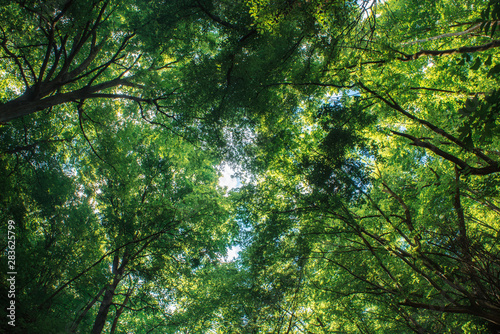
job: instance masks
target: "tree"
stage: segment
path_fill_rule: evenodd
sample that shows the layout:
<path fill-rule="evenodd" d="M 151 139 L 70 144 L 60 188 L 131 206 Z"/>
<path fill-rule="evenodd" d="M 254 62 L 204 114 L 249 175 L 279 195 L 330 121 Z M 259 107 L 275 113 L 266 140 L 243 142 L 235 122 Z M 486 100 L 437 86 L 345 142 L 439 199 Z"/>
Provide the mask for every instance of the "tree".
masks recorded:
<path fill-rule="evenodd" d="M 394 1 L 385 3 L 376 22 L 382 27 L 372 35 L 369 46 L 357 51 L 349 52 L 332 67 L 328 81 L 310 82 L 310 86 L 356 87 L 366 113 L 377 118 L 375 128 L 348 126 L 344 119 L 356 121 L 356 110 L 345 108 L 329 122 L 302 120 L 301 128 L 284 143 L 280 141 L 281 127 L 290 129 L 290 123 L 282 123 L 269 131 L 274 154 L 283 155 L 267 163 L 268 169 L 258 181 L 260 191 L 254 194 L 256 204 L 250 206 L 255 215 L 255 241 L 268 235 L 269 231 L 279 229 L 271 238 L 285 248 L 309 250 L 300 257 L 306 262 L 304 275 L 310 278 L 302 289 L 304 295 L 323 296 L 303 301 L 302 307 L 312 310 L 298 319 L 309 319 L 309 326 L 331 330 L 400 332 L 402 323 L 412 332 L 439 332 L 466 325 L 478 332 L 483 326 L 478 318 L 485 319 L 493 329 L 498 323 L 498 282 L 496 277 L 499 250 L 491 243 L 497 235 L 496 213 L 498 160 L 495 147 L 497 140 L 495 118 L 496 70 L 491 62 L 496 41 L 484 43 L 492 36 L 473 36 L 480 26 L 448 34 L 436 32 L 453 20 L 476 20 L 481 12 L 467 4 L 457 12 L 449 10 L 447 1 L 437 8 Z M 417 43 L 401 41 L 397 32 L 385 36 L 385 31 L 396 30 L 406 26 L 393 24 L 402 14 L 412 18 L 403 39 L 416 32 L 415 25 L 424 26 L 426 38 L 420 36 Z M 269 257 L 267 268 L 285 266 L 287 257 Z M 442 46 L 407 52 L 419 44 L 435 46 L 438 40 Z M 445 18 L 436 26 L 433 16 L 437 10 Z M 366 146 L 352 145 L 357 136 L 364 138 Z M 294 244 L 300 238 L 306 240 L 307 248 Z M 352 82 L 346 85 L 342 74 L 347 72 Z M 464 46 L 464 38 L 469 38 L 476 45 Z M 328 129 L 336 122 L 347 127 L 341 128 Z M 268 247 L 269 240 L 254 247 Z M 276 189 L 270 197 L 265 189 Z M 351 325 L 342 319 L 355 318 Z M 282 202 L 288 202 L 290 207 L 282 209 Z M 474 57 L 465 53 L 486 53 Z M 281 312 L 294 314 L 290 308 Z M 354 94 L 344 90 L 343 95 Z M 297 294 L 289 292 L 289 298 Z"/>
<path fill-rule="evenodd" d="M 146 128 L 142 123 L 124 122 L 118 118 L 111 122 L 105 124 L 94 123 L 94 130 L 100 134 L 89 147 L 83 137 L 73 141 L 73 150 L 79 151 L 79 159 L 64 155 L 64 151 L 47 151 L 48 156 L 31 155 L 32 148 L 12 153 L 3 157 L 5 169 L 3 206 L 8 207 L 10 202 L 26 209 L 15 214 L 18 231 L 18 243 L 24 245 L 17 252 L 17 259 L 35 260 L 30 254 L 36 254 L 38 275 L 26 268 L 18 280 L 24 283 L 19 286 L 18 303 L 37 311 L 29 315 L 19 311 L 18 331 L 35 330 L 42 333 L 58 330 L 102 332 L 105 328 L 112 332 L 120 328 L 122 319 L 137 318 L 134 326 L 138 331 L 153 326 L 153 319 L 164 319 L 158 328 L 166 327 L 169 321 L 164 308 L 174 301 L 159 296 L 175 293 L 175 288 L 169 289 L 167 284 L 179 279 L 195 279 L 198 270 L 219 260 L 225 252 L 233 229 L 226 202 L 217 186 L 217 174 L 213 158 L 180 138 L 156 127 Z M 30 168 L 34 170 L 32 180 L 28 172 Z M 49 165 L 42 159 L 50 159 Z"/>
<path fill-rule="evenodd" d="M 138 86 L 132 80 L 139 55 L 135 57 L 130 55 L 133 51 L 131 40 L 134 36 L 134 32 L 125 30 L 113 13 L 117 11 L 109 1 L 98 1 L 82 2 L 68 1 L 63 3 L 17 2 L 3 5 L 3 21 L 8 24 L 3 27 L 2 52 L 9 79 L 10 94 L 6 97 L 0 111 L 2 123 L 7 121 L 66 103 L 101 97 L 120 97 L 121 94 L 104 94 L 111 89 Z M 121 96 L 134 99 L 133 95 L 123 94 Z M 86 14 L 81 16 L 84 7 Z"/>

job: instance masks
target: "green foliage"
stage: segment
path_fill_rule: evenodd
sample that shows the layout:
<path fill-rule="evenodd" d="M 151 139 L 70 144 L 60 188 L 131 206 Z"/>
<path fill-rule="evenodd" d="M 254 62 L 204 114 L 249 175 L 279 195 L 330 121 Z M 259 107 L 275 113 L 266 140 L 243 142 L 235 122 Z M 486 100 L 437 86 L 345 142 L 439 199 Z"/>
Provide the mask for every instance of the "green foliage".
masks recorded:
<path fill-rule="evenodd" d="M 492 143 L 500 134 L 500 126 L 498 122 L 499 107 L 498 102 L 498 90 L 495 90 L 480 100 L 476 97 L 465 101 L 465 107 L 457 111 L 464 117 L 464 125 L 459 130 L 459 139 L 467 142 L 470 148 L 475 147 L 472 138 L 477 138 L 476 141 L 477 145 L 481 146 Z M 472 133 L 473 129 L 475 133 Z"/>
<path fill-rule="evenodd" d="M 497 28 L 498 24 L 498 20 L 500 19 L 500 5 L 499 1 L 495 0 L 490 0 L 487 6 L 481 13 L 481 17 L 482 21 L 481 28 L 486 34 L 490 34 L 491 37 L 493 37 Z"/>
<path fill-rule="evenodd" d="M 174 1 L 29 1 L 0 2 L 0 162 L 0 215 L 3 240 L 9 219 L 16 221 L 17 305 L 17 332 L 150 333 L 495 333 L 500 322 L 499 279 L 499 127 L 498 0 L 436 1 L 388 0 L 383 2 L 307 0 L 283 1 L 178 0 Z M 242 186 L 226 194 L 218 185 L 220 164 L 228 163 L 236 169 Z M 242 250 L 237 261 L 225 260 L 228 248 L 237 244 Z"/>

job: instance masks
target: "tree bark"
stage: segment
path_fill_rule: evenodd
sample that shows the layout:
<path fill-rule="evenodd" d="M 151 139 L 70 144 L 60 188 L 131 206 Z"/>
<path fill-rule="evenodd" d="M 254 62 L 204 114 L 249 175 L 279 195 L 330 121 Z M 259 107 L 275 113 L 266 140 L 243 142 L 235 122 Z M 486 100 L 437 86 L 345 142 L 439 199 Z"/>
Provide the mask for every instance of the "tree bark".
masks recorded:
<path fill-rule="evenodd" d="M 440 39 L 445 38 L 452 37 L 456 37 L 469 34 L 477 30 L 481 27 L 481 23 L 479 23 L 464 31 L 462 31 L 451 33 L 447 33 L 427 38 L 418 40 L 405 42 L 400 45 L 403 46 L 408 46 L 416 44 Z"/>
<path fill-rule="evenodd" d="M 126 250 L 119 264 L 119 254 L 115 255 L 112 268 L 114 275 L 112 283 L 108 285 L 106 290 L 97 315 L 92 329 L 91 334 L 100 334 L 105 326 L 109 311 L 112 304 L 116 289 L 119 283 L 121 282 L 125 268 L 128 263 L 129 258 Z"/>
<path fill-rule="evenodd" d="M 81 311 L 78 317 L 73 323 L 70 328 L 69 332 L 71 333 L 75 333 L 80 323 L 88 312 L 98 300 L 102 294 L 106 291 L 106 286 L 99 291 L 99 292 L 87 305 L 84 310 Z"/>
<path fill-rule="evenodd" d="M 104 295 L 103 301 L 102 301 L 91 332 L 93 334 L 100 334 L 105 326 L 106 321 L 112 302 L 116 288 L 121 281 L 121 277 L 115 274 L 113 281 L 107 288 Z"/>
<path fill-rule="evenodd" d="M 17 118 L 23 117 L 48 108 L 67 103 L 79 100 L 84 100 L 89 98 L 93 98 L 92 94 L 99 92 L 106 89 L 121 86 L 128 86 L 132 85 L 125 79 L 118 78 L 92 86 L 87 86 L 71 92 L 57 94 L 44 98 L 36 98 L 32 99 L 28 96 L 32 93 L 27 92 L 21 96 L 0 106 L 0 122 L 7 122 Z"/>
<path fill-rule="evenodd" d="M 422 50 L 414 54 L 410 55 L 406 55 L 399 58 L 402 61 L 412 61 L 424 56 L 441 56 L 457 54 L 470 53 L 485 51 L 490 49 L 495 48 L 500 46 L 500 40 L 495 40 L 489 43 L 477 46 L 466 46 L 454 49 L 440 50 Z"/>
<path fill-rule="evenodd" d="M 439 306 L 430 304 L 414 302 L 413 301 L 405 300 L 399 305 L 407 306 L 419 309 L 424 309 L 447 313 L 466 314 L 477 316 L 486 320 L 496 325 L 500 325 L 500 314 L 497 309 L 489 310 L 483 309 L 477 306 L 462 306 L 458 305 L 450 306 Z"/>
<path fill-rule="evenodd" d="M 129 289 L 123 303 L 117 311 L 115 316 L 109 333 L 112 334 L 114 334 L 116 330 L 118 325 L 118 321 L 125 308 L 125 307 L 129 300 L 131 292 L 133 290 Z"/>

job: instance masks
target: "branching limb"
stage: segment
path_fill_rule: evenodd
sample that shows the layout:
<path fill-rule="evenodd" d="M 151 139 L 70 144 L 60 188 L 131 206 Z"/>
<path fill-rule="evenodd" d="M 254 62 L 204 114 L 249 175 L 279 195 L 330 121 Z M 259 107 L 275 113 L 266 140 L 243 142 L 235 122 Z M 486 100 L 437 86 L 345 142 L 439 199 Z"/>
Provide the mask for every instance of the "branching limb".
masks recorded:
<path fill-rule="evenodd" d="M 482 172 L 479 172 L 478 175 L 484 175 L 498 171 L 500 168 L 499 163 L 486 155 L 478 148 L 474 148 L 470 149 L 465 143 L 449 133 L 444 130 L 425 120 L 419 118 L 415 116 L 408 112 L 397 103 L 389 94 L 387 99 L 378 93 L 369 88 L 365 85 L 359 81 L 359 86 L 380 100 L 393 109 L 397 111 L 408 118 L 413 120 L 425 126 L 434 132 L 449 140 L 461 148 L 467 151 L 470 151 L 489 165 L 488 167 L 482 169 Z"/>
<path fill-rule="evenodd" d="M 410 46 L 416 44 L 423 43 L 427 42 L 444 38 L 452 37 L 456 37 L 470 34 L 475 31 L 479 29 L 481 27 L 481 23 L 479 23 L 464 31 L 462 31 L 451 33 L 447 33 L 423 39 L 412 41 L 403 42 L 400 46 Z"/>
<path fill-rule="evenodd" d="M 48 303 L 52 299 L 56 296 L 64 289 L 72 283 L 84 275 L 88 272 L 93 268 L 99 264 L 105 259 L 110 256 L 131 245 L 136 244 L 161 235 L 167 232 L 168 228 L 164 229 L 157 232 L 144 237 L 140 239 L 130 241 L 108 252 L 103 255 L 96 261 L 78 274 L 74 277 L 65 283 L 60 287 L 42 303 L 39 306 L 40 309 Z"/>
<path fill-rule="evenodd" d="M 476 175 L 486 175 L 494 173 L 500 172 L 500 168 L 497 163 L 481 168 L 471 167 L 468 163 L 461 159 L 449 153 L 442 150 L 436 146 L 428 142 L 414 136 L 408 134 L 395 131 L 391 129 L 391 133 L 411 140 L 412 141 L 411 145 L 428 149 L 436 154 L 460 167 L 462 172 L 464 173 Z"/>
<path fill-rule="evenodd" d="M 414 228 L 412 220 L 410 211 L 408 207 L 402 198 L 395 193 L 384 181 L 382 181 L 382 185 L 384 186 L 386 192 L 388 193 L 394 198 L 398 201 L 403 208 L 405 212 L 405 222 L 407 225 L 410 231 L 414 231 Z"/>
<path fill-rule="evenodd" d="M 476 46 L 466 46 L 454 49 L 440 50 L 422 50 L 414 54 L 406 55 L 399 58 L 398 59 L 405 62 L 415 60 L 420 58 L 424 56 L 443 56 L 457 54 L 472 53 L 486 51 L 495 48 L 500 47 L 500 40 L 494 40 L 492 42 Z"/>

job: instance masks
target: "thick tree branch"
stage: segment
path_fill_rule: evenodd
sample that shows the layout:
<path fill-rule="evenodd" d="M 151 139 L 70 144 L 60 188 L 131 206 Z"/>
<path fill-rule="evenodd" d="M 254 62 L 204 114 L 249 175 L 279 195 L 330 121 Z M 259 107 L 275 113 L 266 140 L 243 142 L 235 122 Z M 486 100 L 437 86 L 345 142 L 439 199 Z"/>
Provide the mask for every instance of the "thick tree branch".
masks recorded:
<path fill-rule="evenodd" d="M 230 23 L 221 19 L 221 18 L 213 14 L 207 9 L 203 6 L 199 0 L 197 0 L 197 7 L 201 9 L 207 16 L 215 22 L 216 22 L 225 27 L 228 28 L 235 30 L 241 30 L 241 28 Z"/>
<path fill-rule="evenodd" d="M 500 172 L 500 168 L 498 163 L 484 167 L 480 168 L 472 167 L 467 163 L 463 160 L 449 153 L 442 150 L 436 146 L 419 138 L 413 136 L 408 134 L 395 131 L 391 129 L 391 133 L 412 140 L 411 145 L 428 149 L 436 154 L 460 167 L 462 172 L 464 173 L 476 175 L 486 175 L 494 173 Z"/>
<path fill-rule="evenodd" d="M 495 324 L 500 325 L 500 313 L 495 314 L 486 310 L 482 310 L 477 307 L 455 305 L 441 306 L 430 304 L 415 302 L 410 300 L 406 300 L 402 302 L 401 301 L 400 305 L 413 307 L 413 308 L 424 309 L 441 312 L 447 313 L 468 314 L 478 316 Z"/>
<path fill-rule="evenodd" d="M 69 330 L 70 333 L 75 333 L 79 325 L 86 315 L 95 304 L 103 293 L 105 292 L 106 288 L 107 287 L 103 287 L 95 296 L 86 306 L 82 311 L 80 311 L 78 316 L 72 324 Z"/>
<path fill-rule="evenodd" d="M 408 207 L 402 198 L 395 193 L 386 183 L 382 181 L 382 184 L 387 192 L 394 198 L 398 201 L 403 208 L 405 212 L 405 222 L 407 225 L 410 231 L 414 231 L 414 228 L 412 220 L 410 211 Z"/>
<path fill-rule="evenodd" d="M 30 100 L 30 94 L 27 92 L 16 99 L 8 102 L 0 106 L 0 122 L 5 122 L 34 113 L 41 110 L 70 102 L 91 98 L 94 93 L 107 89 L 120 86 L 129 86 L 134 85 L 129 80 L 129 78 L 123 79 L 117 79 L 108 81 L 92 86 L 87 86 L 71 92 L 56 94 L 42 99 Z"/>
<path fill-rule="evenodd" d="M 412 61 L 420 58 L 424 56 L 444 56 L 448 55 L 469 53 L 480 52 L 489 50 L 500 46 L 500 40 L 494 40 L 492 42 L 476 46 L 466 46 L 454 49 L 440 50 L 422 50 L 414 54 L 408 55 L 403 56 L 398 58 L 400 60 L 405 62 L 408 61 Z"/>
<path fill-rule="evenodd" d="M 423 39 L 412 41 L 408 41 L 401 44 L 401 46 L 408 46 L 416 44 L 423 43 L 449 37 L 456 37 L 469 34 L 477 30 L 481 27 L 481 23 L 479 23 L 464 31 L 462 31 L 451 33 L 447 33 Z"/>

